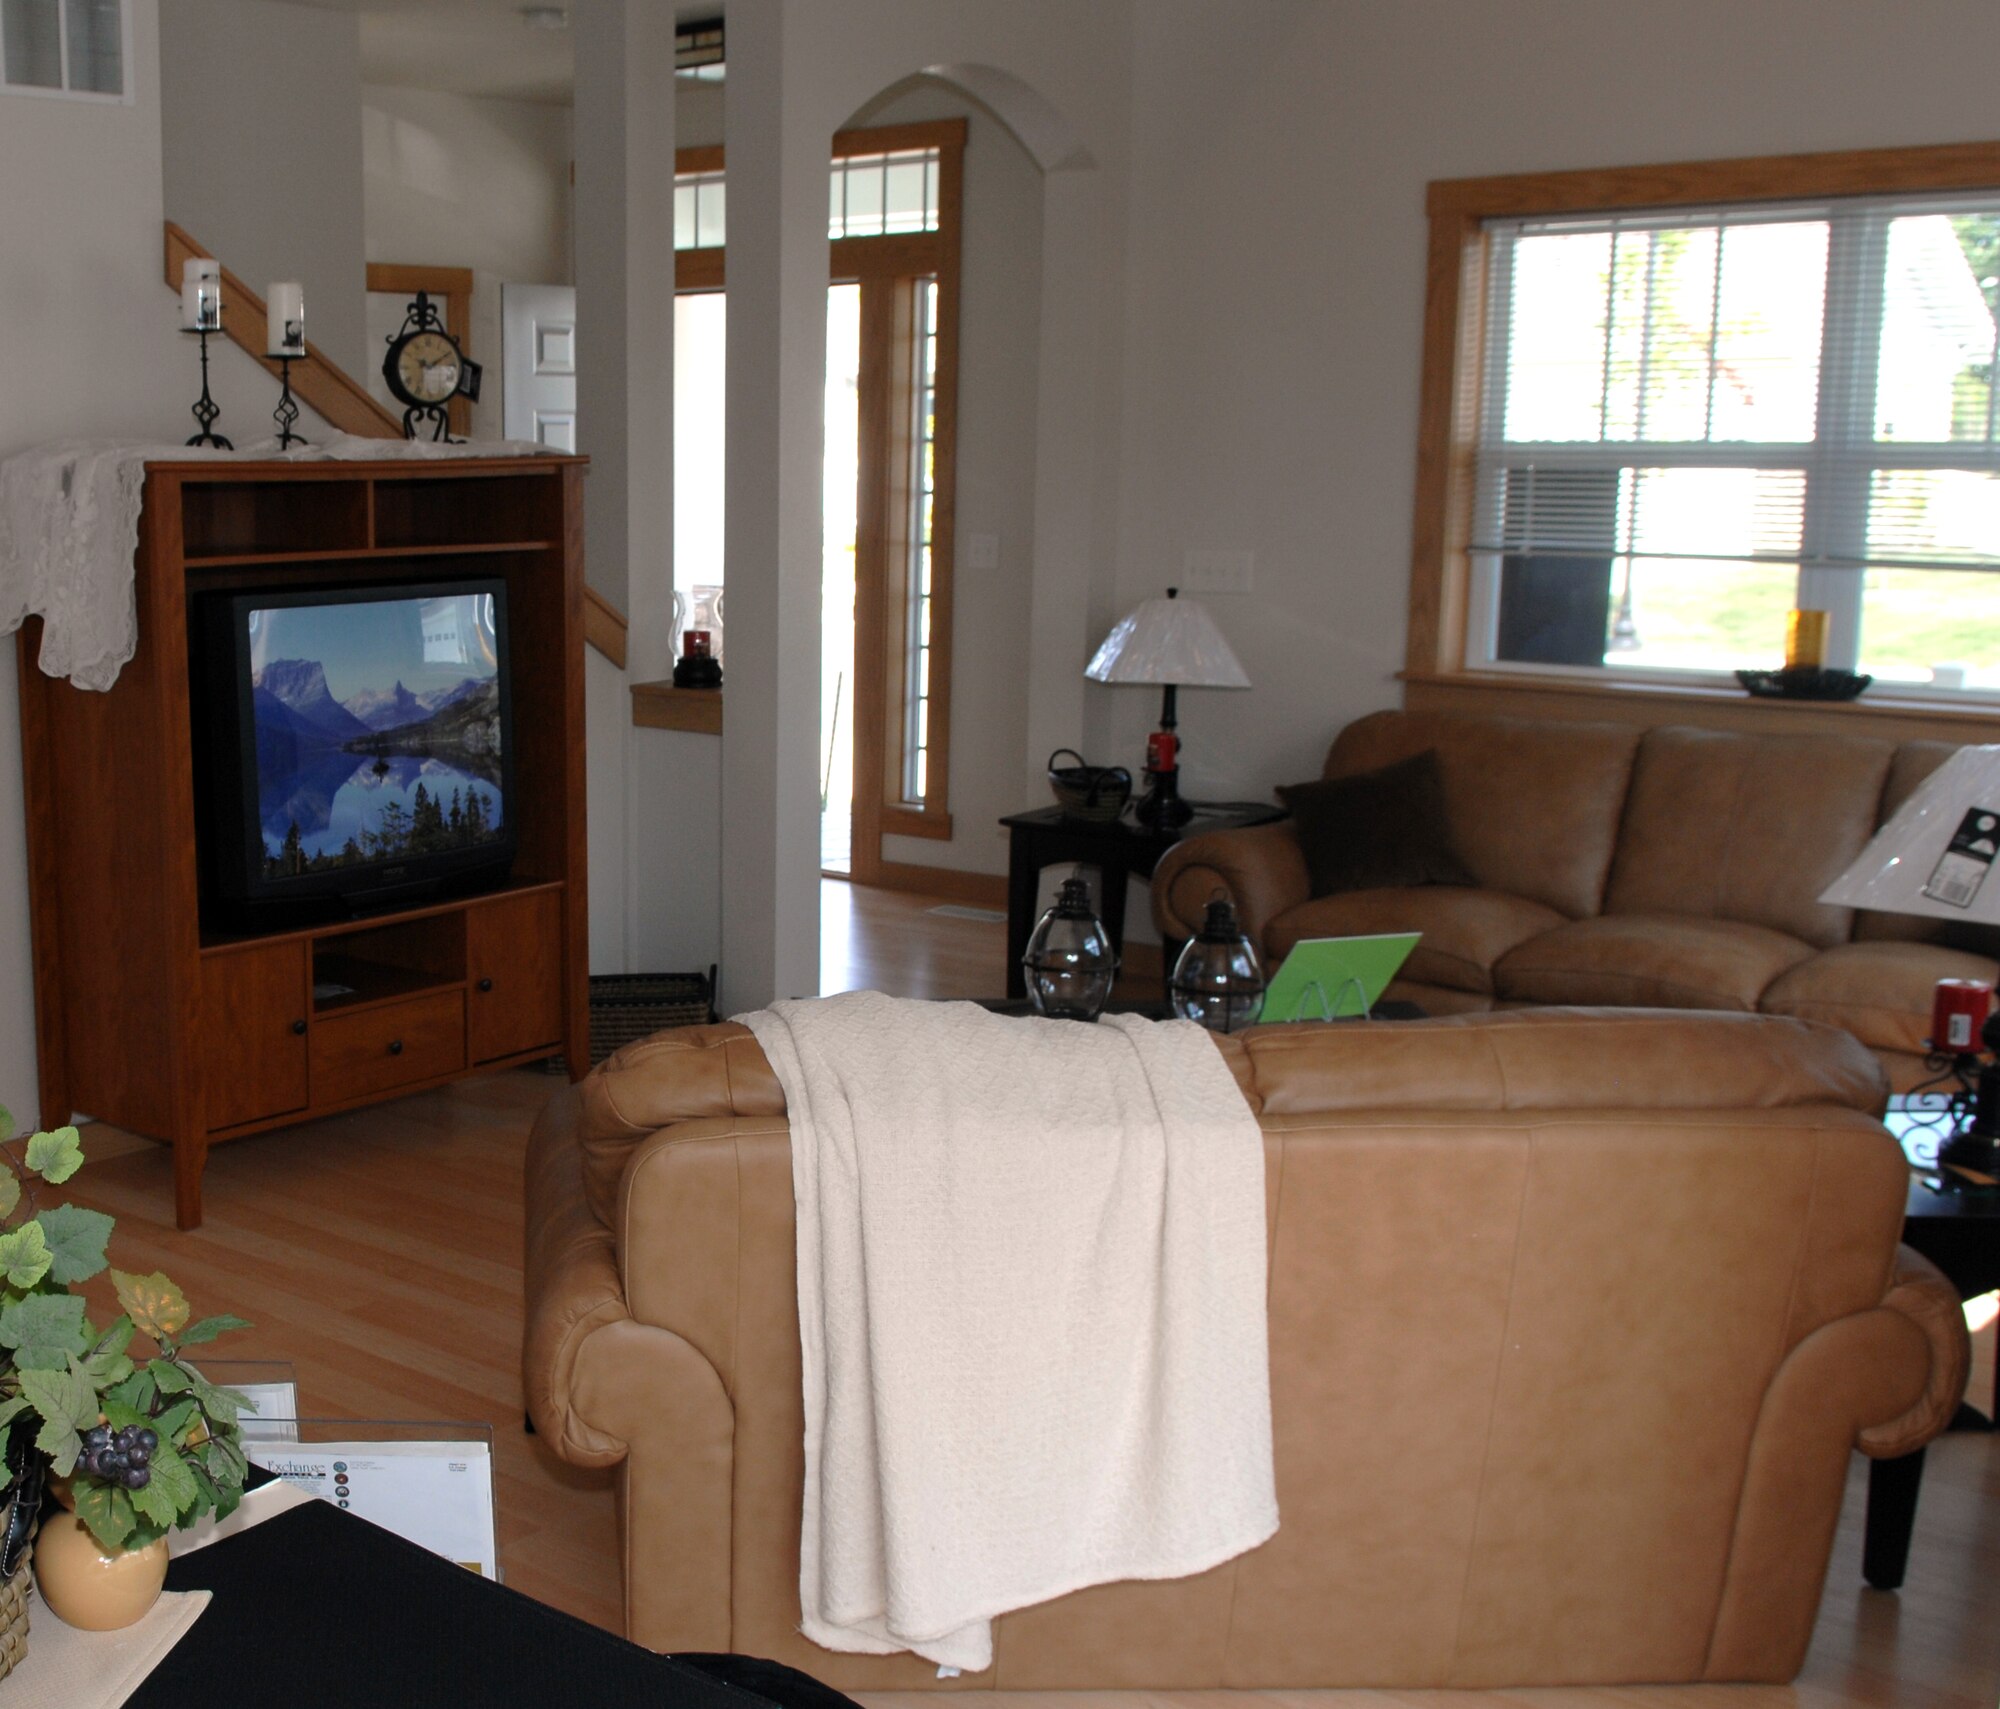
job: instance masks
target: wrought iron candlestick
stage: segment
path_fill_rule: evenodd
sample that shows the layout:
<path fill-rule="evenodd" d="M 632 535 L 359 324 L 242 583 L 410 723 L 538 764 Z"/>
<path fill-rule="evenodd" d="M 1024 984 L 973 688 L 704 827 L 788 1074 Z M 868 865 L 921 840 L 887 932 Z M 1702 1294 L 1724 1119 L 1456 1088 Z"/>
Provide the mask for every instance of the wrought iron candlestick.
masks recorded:
<path fill-rule="evenodd" d="M 294 445 L 305 445 L 309 442 L 292 431 L 298 420 L 301 412 L 290 387 L 289 370 L 293 360 L 303 361 L 305 357 L 281 352 L 275 355 L 281 366 L 281 396 L 273 417 L 280 429 L 279 444 L 282 451 Z"/>
<path fill-rule="evenodd" d="M 221 411 L 209 392 L 207 343 L 212 332 L 220 330 L 203 325 L 194 329 L 200 341 L 202 386 L 200 399 L 191 407 L 201 430 L 185 442 L 189 446 L 208 446 L 225 450 L 234 450 L 233 443 L 212 431 Z"/>

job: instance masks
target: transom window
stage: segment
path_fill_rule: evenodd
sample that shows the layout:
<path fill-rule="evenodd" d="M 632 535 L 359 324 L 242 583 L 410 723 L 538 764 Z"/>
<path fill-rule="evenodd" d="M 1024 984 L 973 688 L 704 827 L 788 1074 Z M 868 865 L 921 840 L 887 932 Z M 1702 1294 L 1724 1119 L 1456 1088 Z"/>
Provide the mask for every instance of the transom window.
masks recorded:
<path fill-rule="evenodd" d="M 0 87 L 15 92 L 121 99 L 124 94 L 124 0 L 0 0 Z"/>
<path fill-rule="evenodd" d="M 829 185 L 829 240 L 835 240 L 913 233 L 934 233 L 940 228 L 941 156 L 937 148 L 920 148 L 838 158 L 832 163 Z M 675 246 L 677 250 L 720 248 L 726 245 L 726 188 L 722 170 L 677 172 L 675 194 Z"/>
<path fill-rule="evenodd" d="M 1830 665 L 1866 671 L 1884 683 L 2000 692 L 2000 449 L 1994 384 L 2000 329 L 2000 191 L 1952 186 L 1869 195 L 1816 195 L 1488 213 L 1460 225 L 1459 338 L 1449 399 L 1461 473 L 1429 460 L 1421 479 L 1444 515 L 1419 526 L 1418 586 L 1459 563 L 1464 668 L 1703 677 L 1781 662 L 1786 611 L 1796 605 L 1830 612 Z M 1538 182 L 1561 202 L 1598 188 L 1637 196 L 1665 173 L 1563 175 Z M 1453 202 L 1531 199 L 1536 181 L 1484 180 L 1432 187 Z M 1413 623 L 1413 668 L 1451 667 L 1452 637 Z M 1718 175 L 1754 167 L 1803 188 L 1815 163 L 1722 163 Z M 1901 167 L 1937 152 L 1963 177 L 1966 151 L 1909 151 Z M 1440 393 L 1433 345 L 1428 395 Z"/>

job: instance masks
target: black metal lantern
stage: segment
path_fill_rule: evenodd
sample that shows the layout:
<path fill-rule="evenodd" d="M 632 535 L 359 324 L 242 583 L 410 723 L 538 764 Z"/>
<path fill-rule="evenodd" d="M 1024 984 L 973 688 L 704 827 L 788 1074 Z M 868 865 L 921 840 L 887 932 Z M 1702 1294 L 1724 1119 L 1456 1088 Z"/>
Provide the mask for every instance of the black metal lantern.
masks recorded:
<path fill-rule="evenodd" d="M 1229 900 L 1219 896 L 1209 902 L 1202 927 L 1177 958 L 1170 981 L 1170 997 L 1175 1014 L 1217 1032 L 1230 1033 L 1255 1022 L 1262 1006 L 1267 984 L 1257 953 L 1249 938 L 1241 932 Z"/>
<path fill-rule="evenodd" d="M 1107 933 L 1091 909 L 1088 887 L 1080 877 L 1064 880 L 1056 902 L 1041 918 L 1022 957 L 1028 992 L 1038 1014 L 1053 1018 L 1095 1021 L 1109 998 L 1118 964 Z"/>

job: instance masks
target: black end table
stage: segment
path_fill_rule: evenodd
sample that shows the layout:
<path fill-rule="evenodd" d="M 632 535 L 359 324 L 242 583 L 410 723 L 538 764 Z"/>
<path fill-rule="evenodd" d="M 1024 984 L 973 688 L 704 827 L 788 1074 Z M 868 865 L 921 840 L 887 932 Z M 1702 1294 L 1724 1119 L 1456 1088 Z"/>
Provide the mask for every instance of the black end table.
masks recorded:
<path fill-rule="evenodd" d="M 1022 960 L 1035 924 L 1041 871 L 1052 864 L 1085 863 L 1097 867 L 1103 875 L 1098 907 L 1115 952 L 1122 954 L 1128 876 L 1149 877 L 1169 848 L 1186 837 L 1210 831 L 1240 828 L 1274 821 L 1286 816 L 1283 808 L 1251 803 L 1191 804 L 1194 816 L 1181 826 L 1165 827 L 1142 824 L 1129 811 L 1115 822 L 1093 822 L 1065 816 L 1060 808 L 1052 806 L 1003 817 L 1000 822 L 1009 829 L 1007 993 L 1010 998 L 1026 997 Z"/>
<path fill-rule="evenodd" d="M 1934 1162 L 1936 1149 L 1953 1131 L 1951 1121 L 1934 1100 L 1896 1099 L 1884 1120 L 1913 1164 L 1902 1237 L 1905 1243 L 1935 1263 L 1965 1300 L 2000 1288 L 2000 1190 L 1951 1187 Z M 1872 1462 L 1864 1546 L 1863 1577 L 1877 1589 L 1896 1589 L 1903 1581 L 1924 1462 L 1924 1449 L 1903 1457 Z M 1962 1404 L 1952 1429 L 1991 1430 L 2000 1414 L 2000 1373 L 1996 1373 L 1995 1416 L 1989 1418 Z"/>

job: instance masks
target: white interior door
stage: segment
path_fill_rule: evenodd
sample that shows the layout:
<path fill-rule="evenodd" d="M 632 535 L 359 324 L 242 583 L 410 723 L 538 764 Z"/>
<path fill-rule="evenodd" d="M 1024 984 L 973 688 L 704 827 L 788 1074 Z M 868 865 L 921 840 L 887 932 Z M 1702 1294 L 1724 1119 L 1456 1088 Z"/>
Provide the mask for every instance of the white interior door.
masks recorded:
<path fill-rule="evenodd" d="M 502 327 L 505 436 L 509 439 L 535 441 L 565 453 L 576 450 L 576 329 L 575 290 L 571 286 L 504 284 L 502 288 Z"/>

